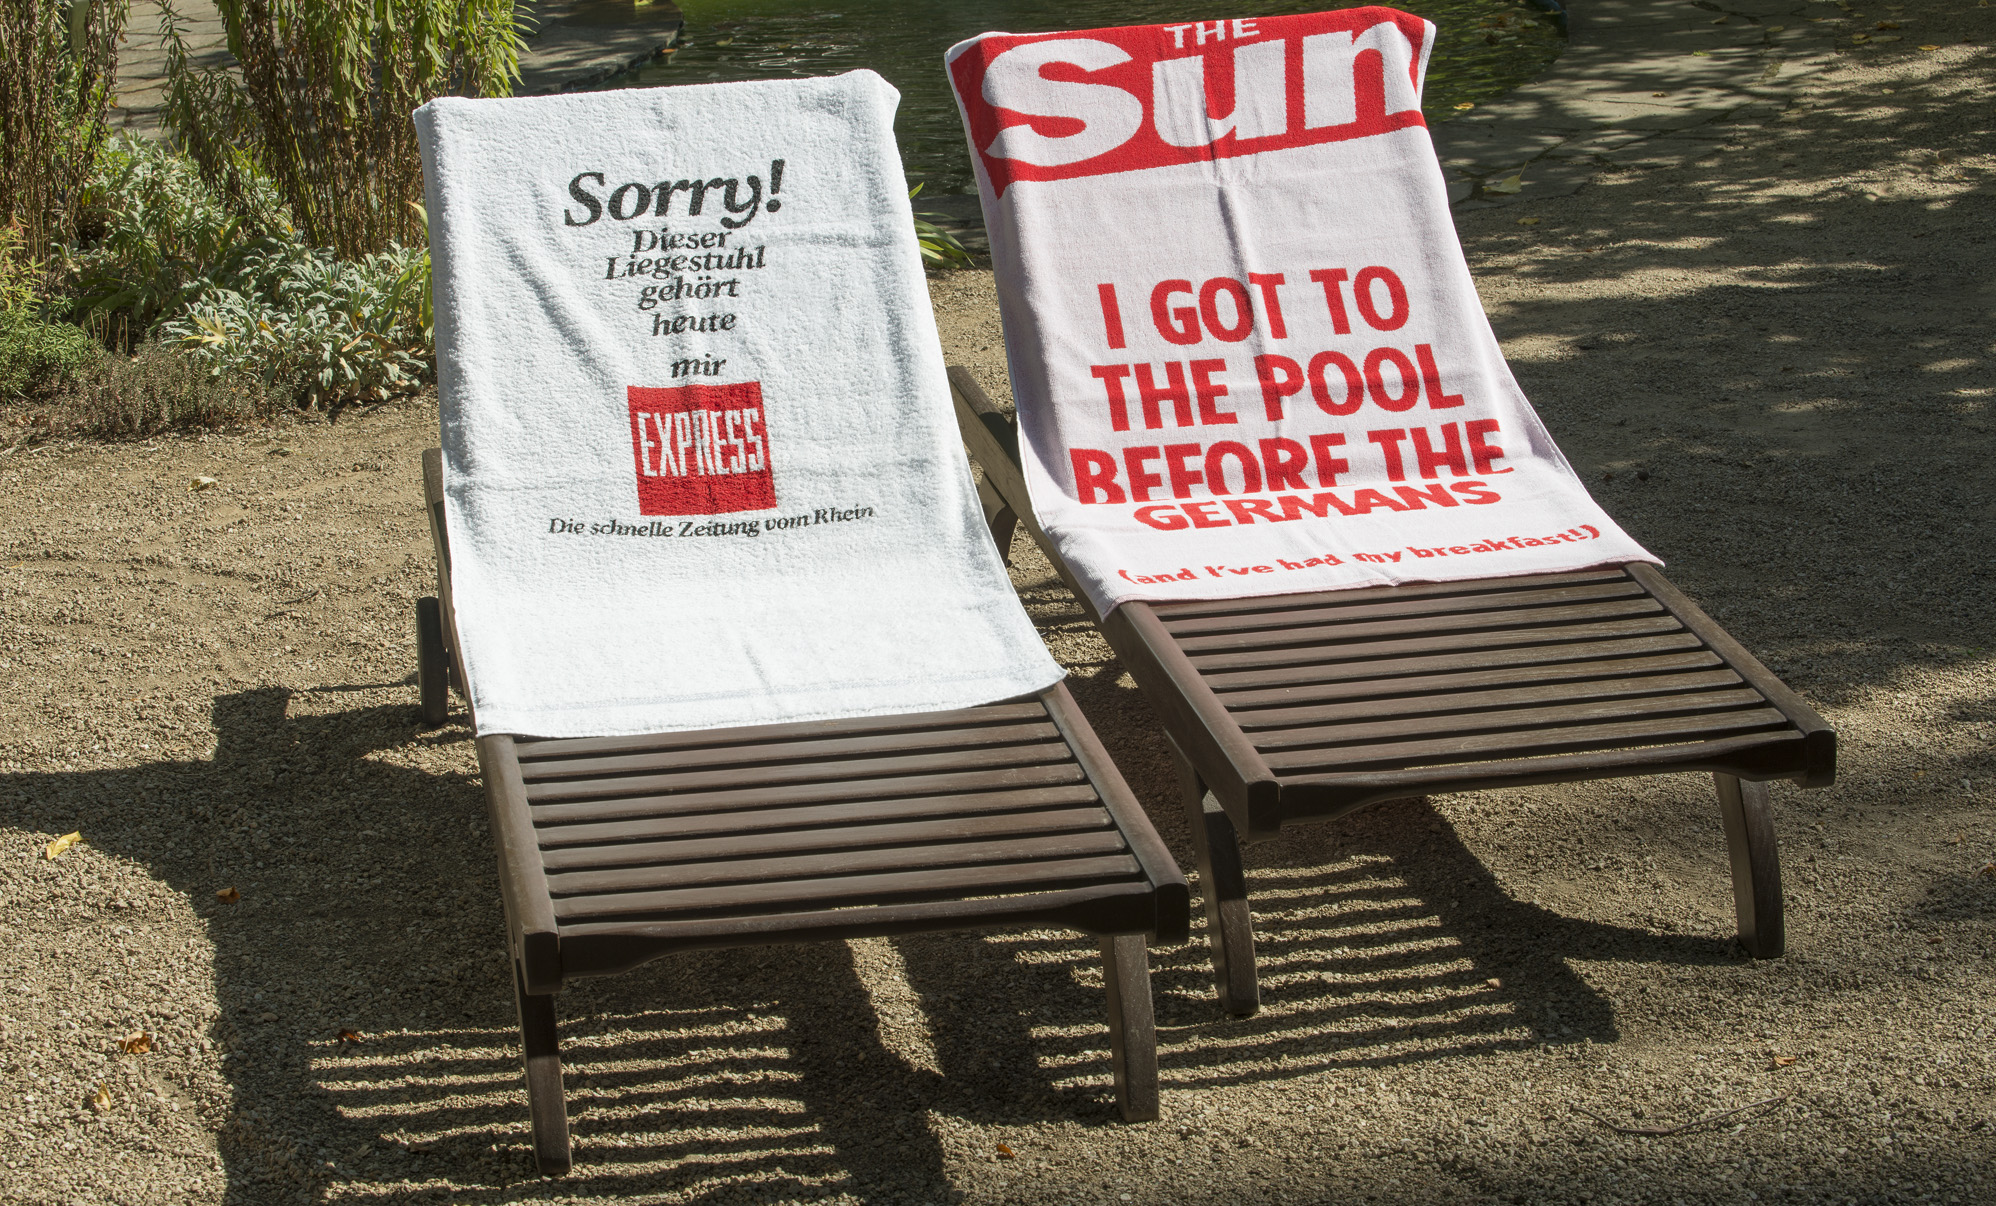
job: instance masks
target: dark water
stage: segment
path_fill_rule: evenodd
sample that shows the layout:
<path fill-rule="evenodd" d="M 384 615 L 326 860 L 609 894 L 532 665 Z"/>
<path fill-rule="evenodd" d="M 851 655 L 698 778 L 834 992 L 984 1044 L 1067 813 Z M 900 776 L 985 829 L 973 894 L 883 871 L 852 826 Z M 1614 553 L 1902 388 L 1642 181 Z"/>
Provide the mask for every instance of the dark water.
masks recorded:
<path fill-rule="evenodd" d="M 847 4 L 823 0 L 678 0 L 686 19 L 680 48 L 664 61 L 618 78 L 613 86 L 644 86 L 826 75 L 863 67 L 874 69 L 903 93 L 896 131 L 910 184 L 925 183 L 927 194 L 972 192 L 975 188 L 964 137 L 942 65 L 944 51 L 959 40 L 990 30 L 1025 33 L 1215 18 L 1213 7 L 1179 0 L 868 0 Z M 1458 104 L 1488 99 L 1536 76 L 1564 45 L 1548 14 L 1522 0 L 1416 0 L 1396 6 L 1433 21 L 1440 31 L 1426 84 L 1425 109 L 1431 123 L 1456 115 Z M 1340 7 L 1322 0 L 1266 0 L 1219 16 L 1279 16 Z"/>

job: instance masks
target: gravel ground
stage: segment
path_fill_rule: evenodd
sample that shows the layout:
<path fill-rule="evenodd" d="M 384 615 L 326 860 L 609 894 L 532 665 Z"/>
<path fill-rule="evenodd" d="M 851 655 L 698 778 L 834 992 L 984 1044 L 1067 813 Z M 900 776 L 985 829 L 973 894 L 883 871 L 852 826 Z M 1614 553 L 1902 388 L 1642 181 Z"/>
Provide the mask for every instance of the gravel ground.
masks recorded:
<path fill-rule="evenodd" d="M 1488 309 L 1524 386 L 1609 510 L 1670 562 L 1669 574 L 1832 718 L 1845 738 L 1840 784 L 1819 793 L 1776 788 L 1789 895 L 1790 955 L 1756 965 L 1733 945 L 1723 843 L 1707 783 L 1689 776 L 1408 801 L 1249 852 L 1266 1008 L 1230 1021 L 1214 1007 L 1202 941 L 1154 953 L 1165 1119 L 1139 1127 L 1114 1122 L 1093 944 L 1065 933 L 958 936 L 696 954 L 562 995 L 578 1170 L 560 1183 L 532 1176 L 494 872 L 468 732 L 416 725 L 410 609 L 432 580 L 417 466 L 435 411 L 417 404 L 267 431 L 14 450 L 0 470 L 0 1200 L 59 1203 L 976 1201 L 1982 1202 L 1994 1199 L 1990 1046 L 1996 834 L 1981 799 L 1995 789 L 1989 490 L 1996 159 L 1989 141 L 1996 9 L 1959 0 L 1883 8 L 1845 30 L 1899 21 L 1904 41 L 1848 48 L 1777 113 L 1724 128 L 1689 161 L 1609 167 L 1577 195 L 1459 217 Z M 1087 710 L 1183 862 L 1191 859 L 1155 728 L 1141 698 L 1024 542 L 1016 579 Z M 934 287 L 951 356 L 1003 382 L 989 275 L 964 271 Z M 1664 1127 L 1780 1099 L 1664 1137 L 1615 1130 Z M 49 861 L 46 844 L 79 829 L 84 841 Z"/>

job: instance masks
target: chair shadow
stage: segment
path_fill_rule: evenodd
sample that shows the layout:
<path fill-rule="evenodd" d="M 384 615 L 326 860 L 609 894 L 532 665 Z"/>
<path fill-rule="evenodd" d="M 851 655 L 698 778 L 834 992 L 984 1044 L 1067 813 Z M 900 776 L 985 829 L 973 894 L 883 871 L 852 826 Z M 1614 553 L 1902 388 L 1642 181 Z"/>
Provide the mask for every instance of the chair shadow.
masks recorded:
<path fill-rule="evenodd" d="M 478 781 L 463 771 L 465 729 L 420 730 L 413 707 L 394 705 L 299 716 L 290 690 L 262 688 L 214 700 L 215 757 L 104 771 L 0 775 L 0 825 L 63 832 L 81 818 L 97 851 L 138 865 L 189 900 L 213 948 L 217 1018 L 185 1037 L 219 1045 L 230 1105 L 217 1127 L 231 1205 L 319 1200 L 334 1189 L 388 1202 L 513 1200 L 534 1174 L 500 903 Z M 1059 965 L 1020 964 L 1006 936 L 942 935 L 871 943 L 869 952 L 906 960 L 916 991 L 892 1008 L 926 1015 L 936 1037 L 928 1060 L 914 1059 L 882 1011 L 880 974 L 863 975 L 851 943 L 687 952 L 618 977 L 574 983 L 557 997 L 576 1162 L 560 1193 L 725 1198 L 745 1179 L 767 1194 L 844 1193 L 862 1201 L 954 1201 L 931 1114 L 983 1119 L 1108 1118 L 1106 1027 L 1098 971 L 1087 985 Z M 1049 1056 L 1032 1030 L 1102 1030 L 1104 1041 Z M 1062 947 L 1077 963 L 1094 963 L 1094 942 L 1075 934 Z M 993 1009 L 989 984 L 1006 982 L 1018 1008 Z M 1075 1062 L 1064 1082 L 1044 1067 Z"/>

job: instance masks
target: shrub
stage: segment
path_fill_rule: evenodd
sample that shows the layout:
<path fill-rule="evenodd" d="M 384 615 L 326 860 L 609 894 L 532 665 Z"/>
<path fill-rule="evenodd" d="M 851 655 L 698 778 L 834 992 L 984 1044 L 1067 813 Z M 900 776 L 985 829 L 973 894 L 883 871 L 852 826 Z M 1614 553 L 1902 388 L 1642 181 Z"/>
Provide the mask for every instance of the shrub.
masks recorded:
<path fill-rule="evenodd" d="M 28 426 L 39 435 L 70 435 L 104 437 L 145 435 L 168 429 L 268 420 L 282 403 L 257 378 L 230 372 L 220 373 L 181 351 L 148 342 L 131 357 L 97 350 L 95 357 L 58 388 L 39 395 L 25 409 Z"/>
<path fill-rule="evenodd" d="M 427 301 L 427 253 L 399 247 L 355 261 L 341 261 L 329 251 L 292 244 L 251 253 L 239 274 L 230 283 L 211 285 L 196 297 L 182 316 L 161 324 L 160 335 L 195 349 L 214 371 L 256 376 L 271 390 L 296 392 L 304 403 L 332 407 L 349 401 L 382 399 L 417 388 L 431 373 L 429 334 L 420 324 Z"/>
<path fill-rule="evenodd" d="M 233 275 L 253 252 L 294 237 L 282 204 L 266 181 L 246 180 L 243 211 L 232 213 L 202 178 L 192 161 L 156 140 L 121 136 L 107 145 L 80 196 L 97 218 L 88 244 L 71 252 L 69 287 L 75 298 L 72 317 L 97 327 L 108 341 L 127 348 L 144 339 L 162 318 L 182 312 L 196 295 Z"/>
<path fill-rule="evenodd" d="M 102 353 L 95 340 L 74 325 L 45 321 L 41 286 L 46 274 L 41 264 L 27 253 L 24 232 L 19 225 L 0 226 L 0 399 L 16 399 L 53 384 Z"/>
<path fill-rule="evenodd" d="M 127 0 L 9 0 L 0 7 L 0 224 L 18 227 L 30 261 L 45 263 L 52 248 L 75 237 L 80 214 L 74 198 L 88 176 L 108 130 L 107 115 L 127 9 Z"/>
<path fill-rule="evenodd" d="M 273 184 L 307 241 L 351 260 L 417 239 L 421 231 L 409 207 L 422 197 L 421 164 L 409 113 L 439 95 L 510 95 L 522 44 L 512 0 L 217 0 L 237 68 L 196 72 L 189 65 L 173 16 L 164 17 L 169 47 L 168 123 L 234 212 L 252 212 L 260 178 Z"/>
<path fill-rule="evenodd" d="M 155 338 L 176 346 L 214 373 L 255 378 L 269 394 L 329 407 L 360 399 L 379 399 L 414 388 L 430 376 L 427 253 L 393 244 L 389 251 L 348 261 L 302 242 L 274 188 L 257 176 L 242 180 L 245 213 L 224 205 L 189 159 L 151 140 L 121 139 L 108 146 L 88 193 L 104 210 L 98 239 L 71 257 L 76 315 L 120 348 Z"/>
<path fill-rule="evenodd" d="M 105 354 L 101 345 L 81 328 L 65 323 L 43 322 L 24 312 L 0 315 L 0 398 L 17 399 L 55 386 Z"/>

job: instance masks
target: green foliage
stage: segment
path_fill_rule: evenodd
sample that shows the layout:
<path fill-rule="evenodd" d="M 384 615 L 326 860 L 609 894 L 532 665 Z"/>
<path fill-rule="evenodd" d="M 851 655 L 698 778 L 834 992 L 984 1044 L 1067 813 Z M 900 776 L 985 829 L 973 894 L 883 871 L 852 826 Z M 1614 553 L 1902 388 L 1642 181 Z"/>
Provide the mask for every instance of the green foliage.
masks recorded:
<path fill-rule="evenodd" d="M 0 399 L 19 399 L 59 384 L 105 355 L 101 345 L 84 330 L 66 323 L 46 322 L 20 312 L 0 313 Z"/>
<path fill-rule="evenodd" d="M 74 195 L 88 177 L 108 130 L 106 118 L 117 67 L 118 45 L 125 23 L 128 0 L 7 0 L 0 4 L 0 225 L 17 227 L 30 262 L 46 263 L 52 249 L 74 237 L 81 216 Z"/>
<path fill-rule="evenodd" d="M 386 252 L 343 261 L 329 249 L 309 247 L 290 226 L 286 209 L 270 183 L 252 175 L 241 182 L 242 211 L 224 203 L 187 158 L 152 140 L 120 139 L 108 147 L 87 193 L 102 212 L 98 238 L 72 255 L 75 316 L 123 347 L 154 337 L 174 346 L 211 374 L 256 380 L 265 392 L 296 396 L 307 404 L 330 407 L 360 399 L 378 399 L 419 386 L 430 374 L 428 252 L 394 245 Z"/>
<path fill-rule="evenodd" d="M 399 247 L 354 261 L 340 260 L 328 250 L 290 244 L 252 253 L 229 282 L 208 284 L 182 315 L 161 324 L 160 335 L 193 350 L 217 372 L 254 376 L 271 388 L 296 390 L 308 404 L 330 406 L 350 401 L 383 399 L 418 387 L 430 373 L 429 333 L 421 321 L 428 304 L 427 252 Z"/>
<path fill-rule="evenodd" d="M 94 239 L 71 255 L 73 316 L 100 329 L 118 345 L 132 345 L 145 337 L 161 319 L 179 312 L 217 281 L 231 279 L 251 254 L 294 239 L 282 204 L 266 182 L 248 181 L 245 210 L 233 213 L 207 185 L 191 161 L 156 140 L 121 136 L 104 148 L 97 171 L 80 193 L 97 218 Z"/>
<path fill-rule="evenodd" d="M 39 261 L 28 253 L 22 228 L 19 224 L 0 225 L 0 314 L 10 316 L 31 311 L 39 305 L 44 271 Z"/>
<path fill-rule="evenodd" d="M 914 215 L 914 226 L 925 267 L 932 271 L 955 266 L 970 266 L 973 261 L 970 253 L 955 236 L 927 219 L 944 217 L 939 213 L 917 211 Z M 924 185 L 918 183 L 909 193 L 911 200 L 919 194 Z"/>
<path fill-rule="evenodd" d="M 196 72 L 189 64 L 175 14 L 162 16 L 169 47 L 168 123 L 233 212 L 252 213 L 260 180 L 275 186 L 307 242 L 351 260 L 414 240 L 421 232 L 408 206 L 422 197 L 421 167 L 410 111 L 440 95 L 502 96 L 510 94 L 522 45 L 512 0 L 217 0 L 236 67 Z"/>
<path fill-rule="evenodd" d="M 183 351 L 148 342 L 132 357 L 97 351 L 95 358 L 77 370 L 63 387 L 39 395 L 25 414 L 31 428 L 43 436 L 56 434 L 101 437 L 138 436 L 171 429 L 269 420 L 284 400 L 255 376 L 216 371 Z"/>
<path fill-rule="evenodd" d="M 41 285 L 47 275 L 41 263 L 27 252 L 25 235 L 19 225 L 0 226 L 0 399 L 17 399 L 52 386 L 102 354 L 100 346 L 87 333 L 70 324 L 44 321 Z"/>

